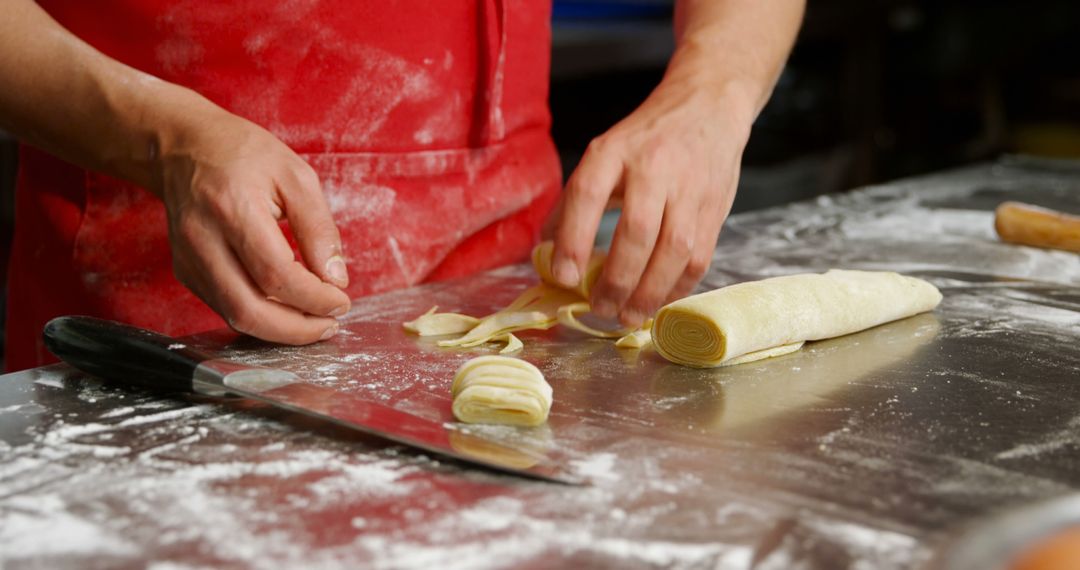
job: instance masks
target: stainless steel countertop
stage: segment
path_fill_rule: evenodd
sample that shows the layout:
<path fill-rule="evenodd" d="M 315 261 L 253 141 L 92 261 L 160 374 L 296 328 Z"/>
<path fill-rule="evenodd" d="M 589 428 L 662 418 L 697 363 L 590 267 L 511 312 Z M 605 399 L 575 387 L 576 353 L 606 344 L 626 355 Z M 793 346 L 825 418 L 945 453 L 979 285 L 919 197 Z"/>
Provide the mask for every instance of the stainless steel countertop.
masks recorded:
<path fill-rule="evenodd" d="M 538 365 L 555 389 L 550 425 L 533 430 L 487 427 L 536 446 L 558 446 L 575 457 L 574 468 L 595 483 L 578 489 L 477 471 L 249 403 L 171 398 L 107 385 L 58 365 L 0 377 L 0 567 L 293 568 L 415 567 L 822 568 L 917 568 L 952 534 L 998 510 L 1080 490 L 1080 255 L 1000 244 L 992 232 L 992 207 L 1009 198 L 1080 212 L 1080 164 L 1011 159 L 735 217 L 727 225 L 704 288 L 775 275 L 833 268 L 891 269 L 930 279 L 946 296 L 937 311 L 850 336 L 812 344 L 797 354 L 732 368 L 704 371 L 669 365 L 651 351 L 635 353 L 565 330 L 525 333 L 522 357 Z M 492 349 L 446 350 L 404 334 L 399 325 L 437 303 L 443 309 L 484 315 L 503 305 L 534 280 L 523 266 L 358 301 L 335 340 L 309 348 L 276 348 L 221 332 L 189 340 L 233 359 L 287 368 L 308 378 L 448 422 L 451 373 L 463 360 Z"/>

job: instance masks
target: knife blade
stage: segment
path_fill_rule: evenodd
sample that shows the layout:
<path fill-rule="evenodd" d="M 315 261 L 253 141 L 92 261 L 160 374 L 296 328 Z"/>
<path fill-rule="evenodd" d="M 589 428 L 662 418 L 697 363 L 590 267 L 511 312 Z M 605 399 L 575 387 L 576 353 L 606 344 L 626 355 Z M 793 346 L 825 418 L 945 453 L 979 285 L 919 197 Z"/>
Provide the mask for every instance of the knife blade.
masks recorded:
<path fill-rule="evenodd" d="M 513 446 L 454 424 L 438 422 L 361 398 L 356 395 L 305 382 L 292 372 L 219 359 L 165 335 L 116 322 L 86 316 L 66 316 L 53 319 L 46 326 L 43 334 L 46 347 L 61 360 L 81 371 L 104 380 L 160 390 L 216 396 L 234 395 L 255 400 L 429 452 L 498 471 L 535 479 L 574 485 L 585 484 L 584 480 L 565 469 L 560 463 L 541 450 Z"/>

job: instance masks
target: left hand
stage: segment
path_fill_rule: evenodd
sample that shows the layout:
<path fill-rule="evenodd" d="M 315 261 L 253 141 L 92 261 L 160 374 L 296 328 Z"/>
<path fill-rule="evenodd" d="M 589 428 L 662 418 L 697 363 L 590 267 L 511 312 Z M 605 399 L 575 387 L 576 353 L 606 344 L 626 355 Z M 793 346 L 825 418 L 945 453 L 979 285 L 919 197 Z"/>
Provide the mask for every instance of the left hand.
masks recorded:
<path fill-rule="evenodd" d="M 606 318 L 618 317 L 625 326 L 638 326 L 665 303 L 689 294 L 708 270 L 722 224 L 730 211 L 737 187 L 741 157 L 756 110 L 752 98 L 739 95 L 735 90 L 714 86 L 706 87 L 668 77 L 637 110 L 607 132 L 592 141 L 570 179 L 553 216 L 554 236 L 553 275 L 563 285 L 574 286 L 583 274 L 604 209 L 622 202 L 622 211 L 604 268 L 591 293 L 593 313 Z"/>

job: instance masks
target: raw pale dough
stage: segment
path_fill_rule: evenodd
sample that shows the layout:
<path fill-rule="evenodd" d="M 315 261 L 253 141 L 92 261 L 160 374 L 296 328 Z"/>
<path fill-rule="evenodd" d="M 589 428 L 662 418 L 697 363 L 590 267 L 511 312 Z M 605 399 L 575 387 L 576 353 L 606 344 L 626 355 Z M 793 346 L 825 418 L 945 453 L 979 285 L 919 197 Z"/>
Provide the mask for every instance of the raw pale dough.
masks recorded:
<path fill-rule="evenodd" d="M 651 327 L 654 319 L 648 319 L 640 328 L 620 338 L 615 342 L 615 346 L 619 348 L 626 348 L 639 349 L 644 348 L 650 345 L 652 341 L 651 334 Z"/>
<path fill-rule="evenodd" d="M 408 331 L 421 336 L 429 336 L 464 333 L 475 327 L 481 321 L 475 317 L 454 313 L 436 313 L 438 306 L 431 308 L 428 312 L 414 320 L 404 323 L 403 327 Z"/>
<path fill-rule="evenodd" d="M 504 354 L 516 352 L 522 350 L 524 345 L 513 333 L 507 333 L 495 339 L 499 341 L 506 342 L 506 346 L 498 353 Z"/>
<path fill-rule="evenodd" d="M 507 333 L 530 329 L 549 329 L 557 323 L 559 307 L 576 301 L 576 295 L 570 291 L 554 288 L 545 284 L 539 284 L 525 291 L 508 307 L 479 321 L 477 325 L 460 338 L 449 340 L 439 341 L 438 345 L 442 347 L 471 347 L 486 343 Z"/>
<path fill-rule="evenodd" d="M 519 359 L 503 356 L 483 356 L 469 360 L 459 368 L 455 375 L 451 391 L 453 398 L 452 411 L 458 420 L 468 423 L 487 423 L 534 426 L 544 423 L 548 416 L 552 400 L 552 388 L 545 380 L 542 373 L 532 364 Z"/>
<path fill-rule="evenodd" d="M 510 333 L 528 329 L 547 330 L 560 322 L 586 333 L 607 338 L 621 337 L 630 331 L 598 331 L 580 322 L 574 313 L 589 312 L 588 297 L 590 288 L 598 277 L 606 257 L 601 251 L 594 251 L 582 280 L 576 287 L 568 289 L 561 288 L 551 275 L 551 258 L 554 244 L 549 241 L 535 247 L 532 256 L 534 267 L 542 282 L 524 292 L 506 308 L 482 319 L 455 313 L 436 313 L 435 307 L 417 319 L 403 324 L 407 331 L 423 336 L 462 334 L 457 338 L 438 341 L 440 347 L 470 348 L 490 342 L 506 342 L 507 346 L 499 353 L 515 352 L 522 349 L 523 343 Z"/>
<path fill-rule="evenodd" d="M 777 357 L 796 352 L 804 346 L 805 341 L 800 341 L 767 349 L 755 351 L 732 358 L 723 362 L 718 365 L 720 367 L 731 366 L 753 362 L 769 358 Z"/>
<path fill-rule="evenodd" d="M 752 361 L 795 351 L 806 341 L 824 339 L 848 334 L 930 310 L 937 306 L 942 297 L 939 291 L 926 281 L 889 272 L 831 270 L 823 274 L 792 275 L 733 285 L 680 300 L 663 307 L 656 315 L 651 334 L 657 351 L 668 360 L 683 365 L 704 368 Z"/>
<path fill-rule="evenodd" d="M 633 332 L 628 329 L 623 329 L 607 331 L 593 328 L 577 319 L 576 314 L 581 313 L 586 313 L 590 311 L 590 305 L 586 302 L 582 301 L 562 306 L 558 310 L 557 317 L 560 324 L 599 338 L 621 338 Z"/>

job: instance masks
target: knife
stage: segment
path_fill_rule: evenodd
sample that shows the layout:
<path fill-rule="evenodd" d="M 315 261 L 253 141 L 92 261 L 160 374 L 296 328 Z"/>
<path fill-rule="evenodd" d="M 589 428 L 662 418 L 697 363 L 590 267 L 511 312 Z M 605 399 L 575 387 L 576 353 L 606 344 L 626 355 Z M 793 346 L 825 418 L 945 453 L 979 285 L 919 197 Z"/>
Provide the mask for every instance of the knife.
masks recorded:
<path fill-rule="evenodd" d="M 304 382 L 296 374 L 283 370 L 249 365 L 213 357 L 168 336 L 116 322 L 84 316 L 67 316 L 52 319 L 43 330 L 46 347 L 57 357 L 80 371 L 105 380 L 159 390 L 215 396 L 234 395 L 259 401 L 402 444 L 498 471 L 553 482 L 578 485 L 586 483 L 539 450 L 518 448 L 472 432 L 456 424 L 434 421 L 360 398 L 355 395 Z"/>

